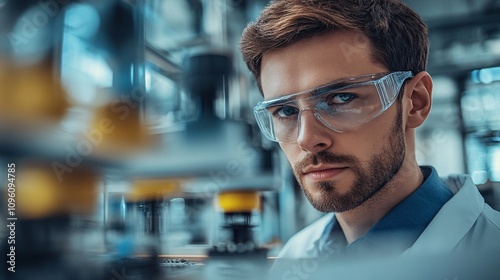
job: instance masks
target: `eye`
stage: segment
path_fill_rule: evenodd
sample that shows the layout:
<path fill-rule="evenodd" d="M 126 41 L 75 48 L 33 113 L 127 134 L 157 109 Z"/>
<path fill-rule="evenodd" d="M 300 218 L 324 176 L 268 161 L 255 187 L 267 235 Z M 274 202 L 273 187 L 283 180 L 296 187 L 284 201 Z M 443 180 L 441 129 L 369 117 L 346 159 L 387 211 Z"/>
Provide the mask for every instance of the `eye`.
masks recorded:
<path fill-rule="evenodd" d="M 326 101 L 329 106 L 334 105 L 340 105 L 351 102 L 353 100 L 356 98 L 357 98 L 356 95 L 349 93 L 336 93 L 338 94 L 333 94 L 329 96 L 328 96 Z"/>
<path fill-rule="evenodd" d="M 273 112 L 273 116 L 280 118 L 286 118 L 298 113 L 299 110 L 297 108 L 290 106 L 284 106 L 282 107 L 277 109 Z"/>

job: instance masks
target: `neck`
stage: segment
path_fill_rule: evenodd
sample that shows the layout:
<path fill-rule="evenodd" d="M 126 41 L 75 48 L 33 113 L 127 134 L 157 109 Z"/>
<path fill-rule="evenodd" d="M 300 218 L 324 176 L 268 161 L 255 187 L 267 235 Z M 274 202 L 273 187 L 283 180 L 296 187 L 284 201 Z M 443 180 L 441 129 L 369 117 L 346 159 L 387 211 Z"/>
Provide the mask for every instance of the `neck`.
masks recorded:
<path fill-rule="evenodd" d="M 423 183 L 423 176 L 419 167 L 413 156 L 413 160 L 409 161 L 405 160 L 401 168 L 391 181 L 386 184 L 380 191 L 367 201 L 361 205 L 351 210 L 336 214 L 336 218 L 340 225 L 349 244 L 362 237 L 379 221 L 393 208 L 417 189 Z"/>

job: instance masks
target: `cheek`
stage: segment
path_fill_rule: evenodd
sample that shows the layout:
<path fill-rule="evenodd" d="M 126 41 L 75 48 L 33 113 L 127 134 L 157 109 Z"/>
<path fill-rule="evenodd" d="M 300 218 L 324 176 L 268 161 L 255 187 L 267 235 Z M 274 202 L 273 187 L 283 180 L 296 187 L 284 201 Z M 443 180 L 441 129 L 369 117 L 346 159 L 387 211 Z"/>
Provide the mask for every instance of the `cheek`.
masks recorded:
<path fill-rule="evenodd" d="M 360 161 L 368 161 L 374 154 L 378 154 L 387 144 L 389 142 L 391 133 L 393 133 L 392 128 L 392 120 L 379 119 L 373 121 L 360 129 L 346 133 L 340 137 L 337 137 L 337 145 L 334 144 L 333 150 L 341 153 L 350 154 L 357 157 Z"/>
<path fill-rule="evenodd" d="M 281 143 L 279 144 L 283 153 L 286 157 L 289 162 L 292 166 L 293 168 L 294 163 L 295 163 L 300 160 L 301 150 L 296 143 Z"/>
<path fill-rule="evenodd" d="M 374 153 L 376 153 L 379 148 L 379 141 L 372 135 L 368 136 L 363 134 L 364 135 L 350 135 L 350 137 L 346 137 L 337 141 L 337 145 L 334 145 L 333 149 L 331 149 L 332 152 L 355 157 L 361 162 L 365 162 L 369 160 Z"/>

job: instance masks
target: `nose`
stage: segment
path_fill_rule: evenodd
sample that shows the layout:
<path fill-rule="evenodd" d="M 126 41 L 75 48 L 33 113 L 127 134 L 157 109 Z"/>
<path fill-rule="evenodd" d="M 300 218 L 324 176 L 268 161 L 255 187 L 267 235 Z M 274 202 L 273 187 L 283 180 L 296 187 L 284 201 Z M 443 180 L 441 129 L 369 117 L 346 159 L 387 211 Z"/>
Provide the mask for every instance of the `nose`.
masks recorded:
<path fill-rule="evenodd" d="M 316 153 L 326 149 L 330 148 L 333 142 L 331 136 L 332 131 L 323 125 L 314 115 L 314 110 L 304 110 L 299 113 L 298 120 L 299 121 L 298 128 L 298 132 L 297 143 L 302 150 L 312 153 Z"/>

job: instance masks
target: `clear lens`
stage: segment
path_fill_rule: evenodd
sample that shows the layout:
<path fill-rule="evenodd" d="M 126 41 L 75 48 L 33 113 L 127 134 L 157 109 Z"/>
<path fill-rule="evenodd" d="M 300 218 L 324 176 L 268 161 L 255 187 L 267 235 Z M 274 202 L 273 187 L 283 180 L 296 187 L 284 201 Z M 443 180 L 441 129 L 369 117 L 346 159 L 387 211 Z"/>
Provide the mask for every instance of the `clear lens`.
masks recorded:
<path fill-rule="evenodd" d="M 410 71 L 405 72 L 382 73 L 341 80 L 313 90 L 289 95 L 280 98 L 259 103 L 254 109 L 255 116 L 261 130 L 270 140 L 280 142 L 295 142 L 299 131 L 299 121 L 301 113 L 306 110 L 313 110 L 316 118 L 325 126 L 335 131 L 341 132 L 353 129 L 374 119 L 392 105 L 398 94 L 400 88 L 404 81 L 412 76 Z"/>

